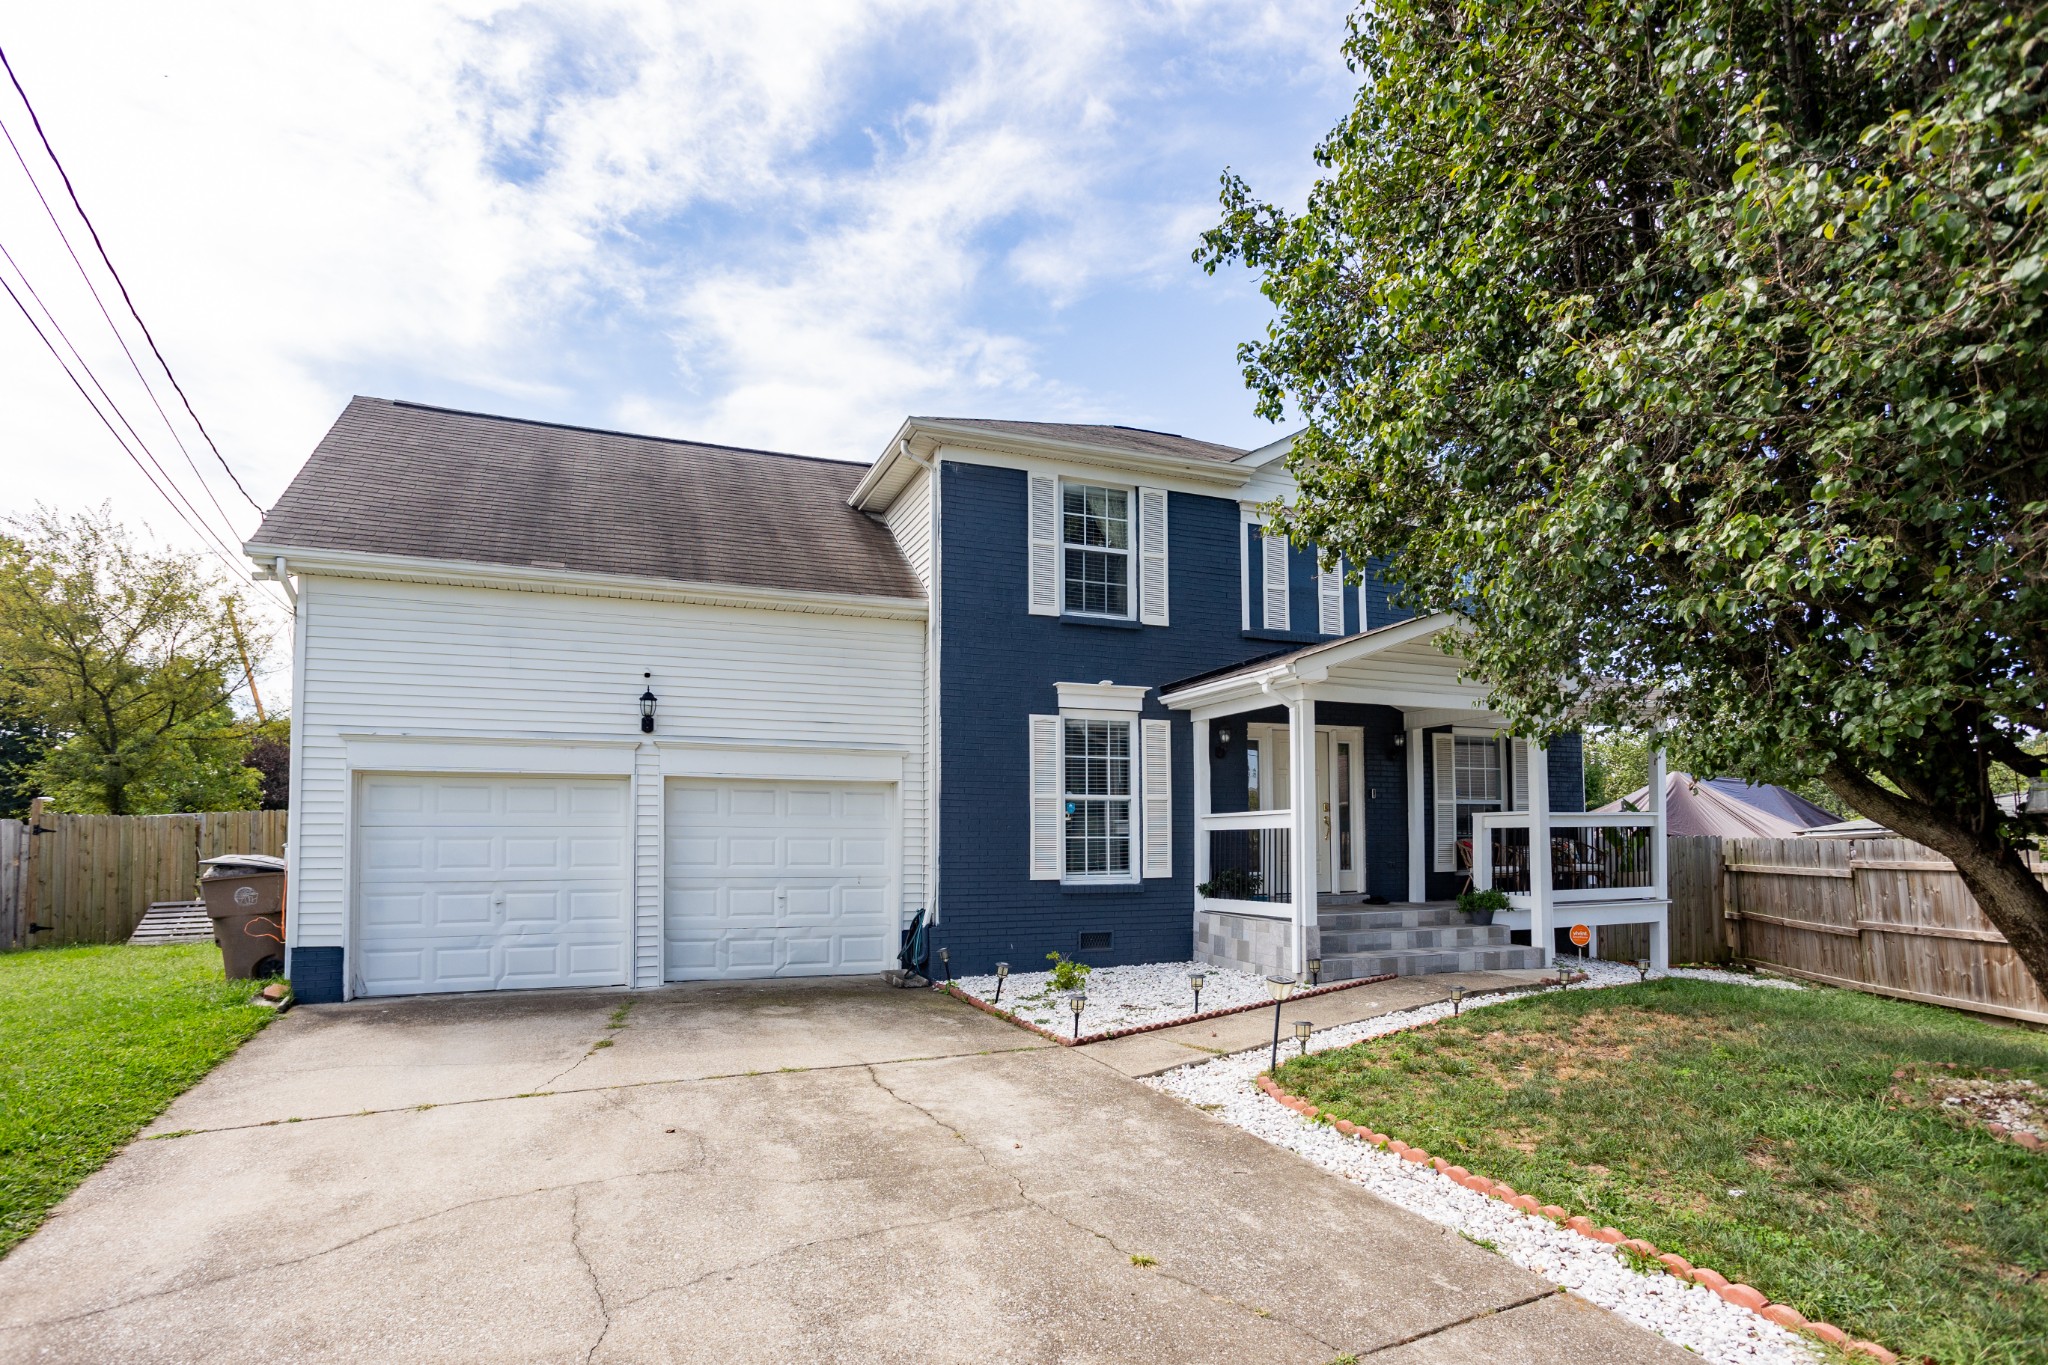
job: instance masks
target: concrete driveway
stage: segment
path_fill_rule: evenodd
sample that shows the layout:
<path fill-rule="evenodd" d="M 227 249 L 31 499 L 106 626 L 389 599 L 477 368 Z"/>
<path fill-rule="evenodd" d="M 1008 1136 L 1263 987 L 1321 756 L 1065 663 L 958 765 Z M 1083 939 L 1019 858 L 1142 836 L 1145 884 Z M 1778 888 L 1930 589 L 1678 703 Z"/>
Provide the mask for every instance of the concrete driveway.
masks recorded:
<path fill-rule="evenodd" d="M 369 1002 L 293 1011 L 190 1092 L 0 1265 L 0 1359 L 59 1361 L 295 1360 L 1261 1362 L 1679 1361 L 1686 1355 L 1446 1232 L 1130 1079 L 1082 1050 L 1061 1049 L 945 998 L 863 982 L 791 982 Z"/>

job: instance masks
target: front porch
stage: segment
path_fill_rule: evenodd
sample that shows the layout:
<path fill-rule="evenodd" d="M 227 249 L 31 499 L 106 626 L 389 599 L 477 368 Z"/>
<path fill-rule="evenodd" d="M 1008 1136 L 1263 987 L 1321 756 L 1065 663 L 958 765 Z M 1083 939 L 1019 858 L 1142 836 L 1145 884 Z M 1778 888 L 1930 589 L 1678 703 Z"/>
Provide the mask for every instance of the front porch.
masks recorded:
<path fill-rule="evenodd" d="M 1575 925 L 1649 924 L 1653 966 L 1666 966 L 1666 879 L 1660 755 L 1655 761 L 1650 810 L 1613 815 L 1584 814 L 1576 742 L 1556 770 L 1546 748 L 1514 736 L 1437 640 L 1459 624 L 1441 616 L 1406 622 L 1259 660 L 1162 688 L 1165 705 L 1191 713 L 1194 733 L 1195 956 L 1204 961 L 1326 981 L 1458 971 L 1532 969 L 1552 964 L 1560 931 Z M 1510 904 L 1485 924 L 1457 910 L 1456 895 L 1472 888 L 1501 890 Z"/>

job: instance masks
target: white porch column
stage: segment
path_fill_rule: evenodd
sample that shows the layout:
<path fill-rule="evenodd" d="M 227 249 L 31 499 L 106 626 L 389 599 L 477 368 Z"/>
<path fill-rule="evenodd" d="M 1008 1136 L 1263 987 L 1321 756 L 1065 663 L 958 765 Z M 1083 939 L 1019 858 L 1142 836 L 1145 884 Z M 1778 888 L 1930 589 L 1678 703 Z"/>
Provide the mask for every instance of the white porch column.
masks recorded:
<path fill-rule="evenodd" d="M 1423 731 L 1410 726 L 1404 730 L 1406 760 L 1408 856 L 1408 901 L 1418 903 L 1425 900 L 1428 849 L 1425 831 L 1425 796 L 1423 746 Z"/>
<path fill-rule="evenodd" d="M 1649 809 L 1654 818 L 1651 830 L 1653 881 L 1651 894 L 1663 905 L 1650 929 L 1650 957 L 1652 968 L 1660 971 L 1669 969 L 1668 925 L 1669 903 L 1668 859 L 1668 803 L 1666 797 L 1666 757 L 1662 747 L 1652 748 L 1649 758 Z"/>
<path fill-rule="evenodd" d="M 1529 856 L 1531 945 L 1540 951 L 1542 965 L 1551 966 L 1554 959 L 1552 853 L 1547 749 L 1532 743 L 1529 747 L 1530 770 L 1528 776 L 1531 821 Z"/>
<path fill-rule="evenodd" d="M 1294 963 L 1297 973 L 1305 973 L 1311 940 L 1317 930 L 1317 846 L 1320 812 L 1317 784 L 1314 701 L 1305 688 L 1288 698 L 1291 832 L 1290 837 L 1290 879 L 1295 928 Z"/>
<path fill-rule="evenodd" d="M 1210 764 L 1211 720 L 1198 718 L 1193 721 L 1193 810 L 1195 815 L 1193 839 L 1192 862 L 1194 884 L 1199 887 L 1210 880 L 1208 833 L 1201 821 L 1212 812 L 1212 798 Z"/>

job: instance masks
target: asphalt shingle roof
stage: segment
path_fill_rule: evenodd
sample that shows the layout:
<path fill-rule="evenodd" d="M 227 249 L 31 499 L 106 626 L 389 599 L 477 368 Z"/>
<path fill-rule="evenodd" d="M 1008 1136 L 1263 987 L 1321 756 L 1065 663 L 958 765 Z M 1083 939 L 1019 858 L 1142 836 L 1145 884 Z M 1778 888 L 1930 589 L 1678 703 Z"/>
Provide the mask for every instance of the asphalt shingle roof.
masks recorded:
<path fill-rule="evenodd" d="M 921 597 L 923 589 L 886 528 L 845 501 L 867 469 L 858 464 L 512 419 L 356 396 L 273 507 L 250 543 L 264 548 L 320 549 L 779 589 L 902 598 Z"/>
<path fill-rule="evenodd" d="M 910 420 L 1091 445 L 1109 449 L 1227 463 L 1238 460 L 1249 451 L 1177 435 L 1121 426 L 971 418 L 921 417 Z"/>

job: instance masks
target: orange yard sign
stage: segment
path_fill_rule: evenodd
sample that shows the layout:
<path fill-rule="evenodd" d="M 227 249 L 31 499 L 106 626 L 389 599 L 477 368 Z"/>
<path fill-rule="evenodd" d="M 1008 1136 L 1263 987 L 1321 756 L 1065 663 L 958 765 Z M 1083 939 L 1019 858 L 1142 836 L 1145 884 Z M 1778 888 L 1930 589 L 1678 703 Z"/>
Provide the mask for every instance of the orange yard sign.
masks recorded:
<path fill-rule="evenodd" d="M 1575 924 L 1569 932 L 1569 941 L 1581 949 L 1589 945 L 1591 936 L 1588 926 L 1584 924 Z"/>

